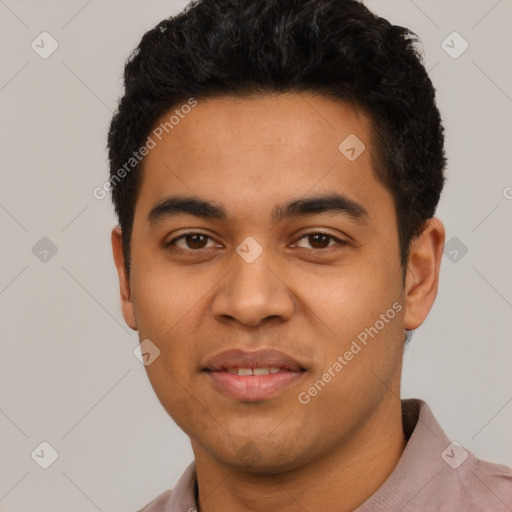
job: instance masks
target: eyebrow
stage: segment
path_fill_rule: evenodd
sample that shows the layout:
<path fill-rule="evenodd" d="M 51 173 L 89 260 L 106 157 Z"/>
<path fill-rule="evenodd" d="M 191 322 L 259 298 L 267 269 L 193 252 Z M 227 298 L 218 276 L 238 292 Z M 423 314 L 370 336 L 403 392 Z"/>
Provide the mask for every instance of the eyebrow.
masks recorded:
<path fill-rule="evenodd" d="M 325 213 L 344 214 L 357 221 L 366 220 L 370 217 L 368 212 L 362 205 L 343 195 L 335 193 L 333 194 L 324 194 L 290 200 L 273 208 L 272 213 L 272 220 L 277 223 L 287 218 L 309 216 Z M 189 196 L 170 196 L 157 203 L 148 214 L 148 220 L 150 224 L 155 224 L 159 221 L 181 215 L 190 215 L 201 218 L 227 221 L 229 216 L 226 210 L 220 205 L 212 201 Z"/>

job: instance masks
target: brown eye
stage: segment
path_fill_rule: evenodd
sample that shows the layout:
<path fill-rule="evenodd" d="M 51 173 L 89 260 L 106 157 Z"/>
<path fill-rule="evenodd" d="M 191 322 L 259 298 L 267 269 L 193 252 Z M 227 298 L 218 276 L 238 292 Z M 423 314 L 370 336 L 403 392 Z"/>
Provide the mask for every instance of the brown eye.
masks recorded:
<path fill-rule="evenodd" d="M 213 241 L 211 237 L 207 235 L 200 233 L 187 233 L 176 238 L 170 241 L 166 246 L 172 248 L 177 248 L 184 251 L 198 251 L 212 246 Z"/>
<path fill-rule="evenodd" d="M 308 240 L 310 244 L 313 248 L 318 249 L 326 248 L 329 244 L 329 243 L 332 238 L 328 235 L 321 233 L 315 233 L 317 234 L 312 234 L 308 235 Z"/>
<path fill-rule="evenodd" d="M 317 232 L 303 235 L 298 241 L 297 246 L 308 249 L 319 250 L 326 249 L 335 245 L 344 245 L 343 241 L 331 235 L 325 233 Z M 301 241 L 305 240 L 309 246 L 301 245 Z"/>
<path fill-rule="evenodd" d="M 200 249 L 205 247 L 206 243 L 208 237 L 205 236 L 200 234 L 189 234 L 191 235 L 186 235 L 184 238 L 186 245 L 191 249 Z"/>

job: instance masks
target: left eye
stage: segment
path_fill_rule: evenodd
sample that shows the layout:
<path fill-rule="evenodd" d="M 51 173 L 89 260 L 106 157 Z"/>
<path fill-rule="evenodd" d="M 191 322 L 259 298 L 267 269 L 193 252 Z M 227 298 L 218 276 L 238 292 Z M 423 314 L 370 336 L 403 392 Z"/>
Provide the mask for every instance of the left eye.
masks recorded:
<path fill-rule="evenodd" d="M 311 245 L 313 249 L 324 249 L 332 246 L 337 244 L 343 244 L 343 241 L 338 239 L 331 235 L 319 232 L 317 233 L 310 233 L 303 236 L 298 241 L 305 240 Z"/>

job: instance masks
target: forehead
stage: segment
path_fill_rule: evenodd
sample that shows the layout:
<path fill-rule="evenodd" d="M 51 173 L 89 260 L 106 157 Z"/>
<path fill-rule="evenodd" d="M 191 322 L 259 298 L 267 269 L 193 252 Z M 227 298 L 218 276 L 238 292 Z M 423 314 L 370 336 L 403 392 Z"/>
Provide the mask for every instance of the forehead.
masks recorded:
<path fill-rule="evenodd" d="M 297 197 L 311 192 L 326 193 L 336 190 L 361 202 L 373 202 L 377 193 L 387 195 L 373 171 L 371 157 L 371 125 L 368 118 L 355 106 L 321 96 L 302 93 L 289 93 L 276 95 L 242 98 L 224 97 L 199 101 L 196 106 L 173 118 L 172 129 L 169 123 L 161 136 L 144 160 L 139 198 L 140 206 L 146 212 L 157 202 L 169 194 L 196 195 L 236 207 L 252 205 L 255 209 L 286 200 L 284 196 Z M 162 127 L 181 106 L 177 105 L 158 120 L 154 128 Z"/>

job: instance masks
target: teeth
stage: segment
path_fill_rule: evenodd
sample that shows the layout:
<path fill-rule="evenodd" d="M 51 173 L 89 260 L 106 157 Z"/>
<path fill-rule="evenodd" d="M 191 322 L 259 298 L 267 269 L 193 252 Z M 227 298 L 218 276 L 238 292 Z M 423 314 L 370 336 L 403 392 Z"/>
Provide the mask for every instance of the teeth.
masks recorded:
<path fill-rule="evenodd" d="M 270 369 L 268 368 L 254 368 L 253 370 L 253 374 L 256 375 L 266 375 L 270 373 Z"/>
<path fill-rule="evenodd" d="M 267 367 L 263 368 L 253 368 L 255 369 L 247 368 L 232 368 L 226 369 L 228 373 L 240 375 L 261 375 L 274 374 L 280 371 L 280 367 Z"/>

